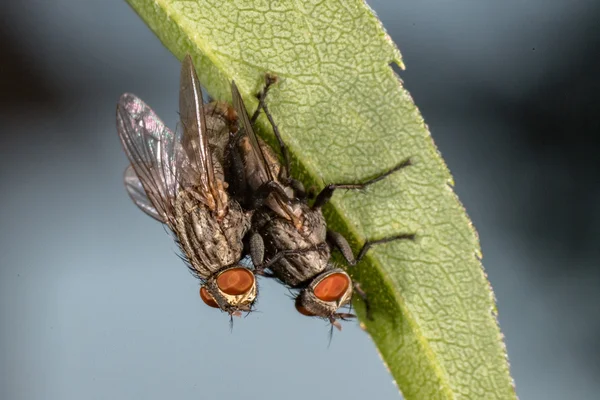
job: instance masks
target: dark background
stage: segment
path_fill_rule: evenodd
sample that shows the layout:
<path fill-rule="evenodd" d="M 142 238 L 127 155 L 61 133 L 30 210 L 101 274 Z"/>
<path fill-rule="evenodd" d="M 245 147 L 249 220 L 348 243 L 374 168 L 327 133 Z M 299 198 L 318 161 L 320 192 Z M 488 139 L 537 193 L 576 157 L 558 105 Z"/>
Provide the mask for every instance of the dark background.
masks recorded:
<path fill-rule="evenodd" d="M 398 398 L 394 387 L 369 338 L 352 323 L 327 346 L 328 326 L 295 313 L 281 286 L 263 282 L 259 312 L 237 323 L 231 334 L 225 316 L 204 306 L 197 298 L 197 285 L 174 254 L 174 246 L 161 227 L 139 212 L 126 196 L 121 180 L 126 161 L 115 132 L 114 107 L 120 93 L 130 90 L 146 100 L 169 125 L 175 127 L 179 64 L 123 1 L 16 1 L 4 6 L 0 16 L 0 329 L 0 399 L 260 398 Z M 399 73 L 422 112 L 455 179 L 457 191 L 480 234 L 486 270 L 496 294 L 512 370 L 521 399 L 593 399 L 600 390 L 599 373 L 600 194 L 598 128 L 600 52 L 600 3 L 592 1 L 418 1 L 370 1 L 402 52 L 408 70 Z"/>

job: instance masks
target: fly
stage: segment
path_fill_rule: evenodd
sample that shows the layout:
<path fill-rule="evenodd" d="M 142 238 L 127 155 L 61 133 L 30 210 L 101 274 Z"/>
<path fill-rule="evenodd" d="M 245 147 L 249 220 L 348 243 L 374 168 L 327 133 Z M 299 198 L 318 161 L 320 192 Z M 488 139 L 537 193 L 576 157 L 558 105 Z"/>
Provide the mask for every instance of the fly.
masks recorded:
<path fill-rule="evenodd" d="M 354 314 L 338 312 L 340 308 L 349 304 L 354 290 L 362 297 L 367 307 L 367 314 L 370 318 L 370 310 L 366 295 L 346 271 L 332 263 L 330 259 L 332 249 L 338 249 L 350 266 L 356 265 L 373 245 L 404 239 L 414 239 L 414 233 L 404 233 L 380 239 L 366 241 L 355 258 L 346 238 L 328 228 L 321 209 L 331 198 L 336 189 L 361 190 L 410 165 L 409 158 L 382 174 L 361 183 L 341 184 L 328 184 L 317 196 L 310 206 L 302 184 L 290 176 L 288 152 L 265 102 L 268 89 L 277 80 L 268 74 L 265 89 L 258 95 L 259 107 L 250 120 L 236 85 L 232 83 L 233 104 L 242 128 L 232 139 L 229 145 L 230 173 L 242 188 L 238 197 L 244 206 L 255 210 L 252 219 L 252 232 L 249 236 L 250 254 L 255 267 L 261 274 L 275 277 L 291 288 L 300 290 L 294 302 L 297 311 L 304 315 L 327 319 L 335 328 L 342 329 L 338 320 L 352 318 Z M 252 126 L 259 114 L 261 108 L 265 111 L 279 143 L 284 162 L 283 166 L 278 164 L 277 158 L 268 147 L 256 137 Z"/>
<path fill-rule="evenodd" d="M 147 214 L 166 225 L 172 233 L 191 272 L 201 280 L 200 296 L 205 304 L 237 316 L 241 311 L 251 311 L 258 292 L 254 271 L 239 263 L 243 256 L 243 239 L 250 227 L 252 211 L 244 211 L 237 201 L 228 194 L 223 168 L 224 152 L 235 114 L 231 108 L 221 103 L 204 104 L 198 79 L 191 58 L 187 55 L 182 63 L 179 104 L 182 132 L 173 133 L 141 99 L 131 94 L 122 95 L 117 106 L 117 130 L 127 156 L 131 165 L 125 170 L 125 186 L 134 203 Z"/>

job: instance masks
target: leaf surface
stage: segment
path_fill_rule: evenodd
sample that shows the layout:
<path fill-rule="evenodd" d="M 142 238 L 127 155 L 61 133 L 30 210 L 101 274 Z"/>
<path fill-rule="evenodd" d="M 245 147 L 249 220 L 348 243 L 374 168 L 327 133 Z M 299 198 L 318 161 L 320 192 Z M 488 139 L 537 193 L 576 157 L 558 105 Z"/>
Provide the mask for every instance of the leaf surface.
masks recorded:
<path fill-rule="evenodd" d="M 374 247 L 352 273 L 372 301 L 374 321 L 364 319 L 364 306 L 355 301 L 362 324 L 371 336 L 405 399 L 516 399 L 505 348 L 497 322 L 494 296 L 480 262 L 481 254 L 477 235 L 465 211 L 452 190 L 452 178 L 433 142 L 421 115 L 389 64 L 402 65 L 400 53 L 368 6 L 360 0 L 281 1 L 238 0 L 230 2 L 219 0 L 127 0 L 170 50 L 181 60 L 187 52 L 192 55 L 202 83 L 214 98 L 230 101 L 230 82 L 234 78 L 249 108 L 257 106 L 253 95 L 261 88 L 265 72 L 274 72 L 282 79 L 267 101 L 293 157 L 293 172 L 308 186 L 322 187 L 331 182 L 356 182 L 378 174 L 410 157 L 413 165 L 359 193 L 352 191 L 336 193 L 326 211 L 329 225 L 349 238 L 356 253 L 367 238 L 380 238 L 403 232 L 417 234 L 416 240 L 391 243 Z M 273 144 L 272 132 L 264 118 L 259 121 L 261 135 Z"/>

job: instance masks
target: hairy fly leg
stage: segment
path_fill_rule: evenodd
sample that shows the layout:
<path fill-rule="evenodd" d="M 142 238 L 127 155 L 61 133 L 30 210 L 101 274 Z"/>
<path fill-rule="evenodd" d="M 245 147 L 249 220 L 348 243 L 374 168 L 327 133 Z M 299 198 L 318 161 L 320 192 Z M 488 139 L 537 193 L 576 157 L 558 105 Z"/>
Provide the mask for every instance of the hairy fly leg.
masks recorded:
<path fill-rule="evenodd" d="M 355 259 L 351 248 L 348 242 L 345 237 L 341 234 L 337 232 L 331 230 L 327 230 L 326 238 L 327 242 L 331 245 L 332 249 L 334 248 L 338 250 L 342 255 L 347 262 L 351 265 L 355 265 Z"/>
<path fill-rule="evenodd" d="M 415 234 L 399 234 L 380 239 L 372 240 L 367 240 L 359 252 L 356 258 L 354 256 L 351 248 L 345 237 L 341 234 L 331 230 L 327 230 L 327 241 L 331 247 L 337 249 L 348 263 L 350 266 L 354 266 L 360 262 L 372 246 L 399 240 L 414 240 Z M 354 289 L 357 294 L 361 297 L 365 304 L 367 318 L 372 319 L 370 303 L 369 303 L 367 295 L 357 282 L 353 281 Z"/>
<path fill-rule="evenodd" d="M 261 107 L 265 112 L 265 114 L 273 128 L 276 137 L 278 141 L 284 162 L 286 177 L 289 177 L 290 167 L 289 153 L 285 144 L 282 139 L 277 126 L 274 121 L 272 116 L 268 110 L 268 107 L 265 101 L 266 97 L 271 86 L 277 82 L 277 77 L 272 74 L 265 74 L 265 87 L 257 95 L 257 97 L 259 104 L 251 119 L 251 123 L 254 124 L 259 116 Z"/>
<path fill-rule="evenodd" d="M 365 310 L 367 319 L 372 320 L 373 320 L 370 302 L 366 293 L 361 287 L 359 283 L 353 280 L 353 284 L 354 292 L 358 294 L 361 298 L 362 299 L 365 306 Z"/>
<path fill-rule="evenodd" d="M 253 265 L 254 263 L 255 270 L 259 269 L 256 266 L 258 265 L 262 265 L 264 261 L 264 254 L 265 250 L 264 241 L 261 235 L 253 231 L 249 236 L 249 251 L 251 258 Z"/>
<path fill-rule="evenodd" d="M 399 240 L 414 240 L 415 236 L 414 234 L 403 233 L 375 240 L 367 240 L 359 252 L 356 258 L 354 256 L 350 246 L 345 237 L 341 234 L 331 230 L 327 230 L 327 240 L 330 245 L 340 251 L 340 252 L 349 265 L 354 266 L 361 261 L 372 246 Z"/>
<path fill-rule="evenodd" d="M 317 195 L 312 207 L 314 210 L 323 207 L 331 198 L 336 189 L 358 190 L 362 190 L 371 185 L 384 179 L 392 174 L 401 170 L 406 167 L 412 165 L 410 159 L 407 159 L 390 169 L 364 182 L 360 183 L 329 184 Z"/>
<path fill-rule="evenodd" d="M 279 180 L 292 188 L 298 198 L 302 199 L 306 198 L 306 191 L 302 182 L 290 176 L 291 165 L 288 148 L 282 138 L 277 125 L 274 120 L 270 112 L 266 103 L 266 98 L 269 90 L 273 84 L 277 83 L 278 79 L 276 75 L 270 74 L 265 74 L 265 86 L 256 96 L 259 101 L 259 104 L 251 119 L 251 123 L 254 124 L 259 116 L 261 108 L 263 109 L 268 120 L 271 125 L 279 145 L 280 151 L 284 161 L 283 167 L 280 171 L 278 178 Z"/>
<path fill-rule="evenodd" d="M 253 114 L 251 118 L 251 122 L 253 125 L 256 121 L 260 113 L 260 109 L 263 108 L 266 97 L 269 90 L 272 85 L 277 83 L 278 79 L 276 75 L 268 73 L 265 76 L 265 86 L 256 96 L 259 102 L 259 104 L 257 108 Z"/>

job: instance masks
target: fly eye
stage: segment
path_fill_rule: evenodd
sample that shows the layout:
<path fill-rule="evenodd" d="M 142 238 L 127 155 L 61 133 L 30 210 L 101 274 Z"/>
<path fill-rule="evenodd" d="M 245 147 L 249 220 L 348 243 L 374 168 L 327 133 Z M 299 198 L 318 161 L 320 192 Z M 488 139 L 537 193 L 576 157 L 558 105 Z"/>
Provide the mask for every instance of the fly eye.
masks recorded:
<path fill-rule="evenodd" d="M 297 311 L 303 315 L 308 316 L 314 316 L 317 315 L 313 313 L 303 306 L 298 302 L 296 302 L 295 306 Z"/>
<path fill-rule="evenodd" d="M 315 286 L 314 291 L 314 295 L 320 300 L 328 302 L 340 300 L 346 292 L 350 284 L 349 278 L 346 274 L 340 273 L 335 273 L 326 277 Z"/>
<path fill-rule="evenodd" d="M 203 301 L 210 307 L 219 308 L 218 304 L 216 302 L 212 296 L 204 286 L 203 285 L 200 289 L 200 296 Z"/>
<path fill-rule="evenodd" d="M 217 277 L 217 286 L 222 292 L 228 295 L 240 295 L 248 293 L 251 290 L 255 283 L 255 279 L 253 273 L 247 269 L 243 268 L 234 268 L 225 271 Z"/>

